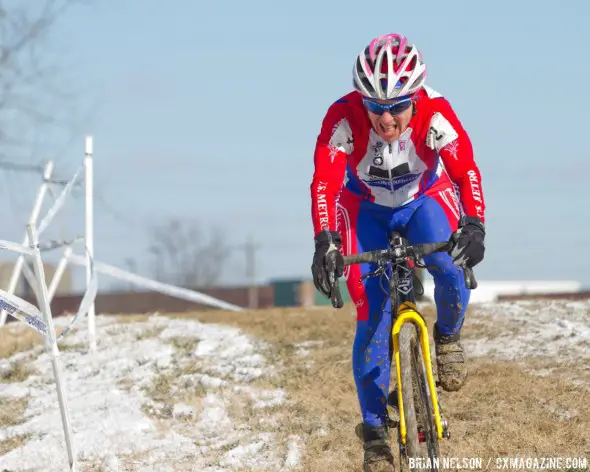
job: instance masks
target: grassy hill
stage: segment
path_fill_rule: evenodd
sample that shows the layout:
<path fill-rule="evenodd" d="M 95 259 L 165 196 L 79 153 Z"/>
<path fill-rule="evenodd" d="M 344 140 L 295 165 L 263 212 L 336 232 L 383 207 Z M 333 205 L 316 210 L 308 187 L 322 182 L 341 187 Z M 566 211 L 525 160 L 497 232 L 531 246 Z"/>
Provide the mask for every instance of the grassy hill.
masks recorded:
<path fill-rule="evenodd" d="M 314 472 L 361 470 L 363 448 L 353 432 L 360 418 L 351 370 L 351 351 L 355 327 L 353 307 L 346 305 L 341 311 L 326 307 L 307 309 L 288 308 L 243 312 L 212 311 L 179 315 L 97 316 L 98 349 L 94 357 L 86 351 L 86 327 L 82 325 L 61 343 L 62 361 L 81 471 L 179 471 L 298 470 Z M 480 458 L 494 471 L 498 457 L 590 457 L 590 301 L 527 301 L 471 305 L 462 334 L 469 358 L 469 379 L 462 391 L 440 395 L 453 438 L 442 442 L 441 451 L 447 457 Z M 38 335 L 18 322 L 0 330 L 0 471 L 41 471 L 66 470 L 67 461 L 50 361 Z M 434 309 L 426 305 L 423 309 L 430 326 L 434 323 Z M 66 320 L 55 320 L 62 327 Z"/>

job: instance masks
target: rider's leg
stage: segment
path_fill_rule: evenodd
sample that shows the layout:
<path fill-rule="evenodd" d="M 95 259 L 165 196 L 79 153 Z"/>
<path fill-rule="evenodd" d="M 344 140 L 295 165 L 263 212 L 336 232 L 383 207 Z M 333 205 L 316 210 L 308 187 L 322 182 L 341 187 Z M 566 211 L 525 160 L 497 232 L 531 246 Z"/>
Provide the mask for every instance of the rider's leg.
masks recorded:
<path fill-rule="evenodd" d="M 389 297 L 380 285 L 380 277 L 371 277 L 361 283 L 361 276 L 374 268 L 373 264 L 356 264 L 346 268 L 344 273 L 349 293 L 357 311 L 356 333 L 352 350 L 352 365 L 359 403 L 362 415 L 361 436 L 364 444 L 363 471 L 368 472 L 390 472 L 394 470 L 389 433 L 386 421 L 387 415 L 387 396 L 391 366 L 389 354 L 391 319 Z M 341 195 L 338 211 L 338 229 L 342 237 L 343 254 L 387 248 L 387 226 L 378 211 L 372 211 L 374 206 L 362 203 L 354 198 Z"/>
<path fill-rule="evenodd" d="M 438 252 L 425 257 L 424 261 L 426 265 L 431 266 L 428 270 L 433 277 L 435 288 L 434 296 L 437 309 L 437 324 L 438 330 L 441 334 L 448 335 L 459 333 L 464 321 L 465 314 L 470 295 L 470 291 L 466 288 L 462 269 L 453 264 L 452 259 L 448 253 Z M 453 232 L 457 229 L 459 217 L 459 210 L 454 195 L 454 189 L 449 185 L 442 187 L 437 185 L 436 192 L 429 192 L 415 201 L 416 208 L 406 227 L 408 240 L 413 244 L 439 242 L 448 240 Z"/>
<path fill-rule="evenodd" d="M 390 365 L 389 351 L 391 323 L 390 305 L 387 291 L 379 277 L 371 277 L 361 282 L 361 275 L 375 269 L 375 264 L 358 264 L 344 268 L 348 291 L 357 311 L 357 324 L 352 356 L 353 371 L 364 425 L 383 426 L 387 415 L 386 402 L 389 385 Z M 343 240 L 343 254 L 387 248 L 387 213 L 368 202 L 363 201 L 343 190 L 338 210 L 338 228 Z"/>
<path fill-rule="evenodd" d="M 364 442 L 364 472 L 393 472 L 393 458 L 386 419 L 387 413 L 386 402 L 389 385 L 390 367 L 389 346 L 390 342 L 391 320 L 387 293 L 381 288 L 379 277 L 369 278 L 361 282 L 361 276 L 374 268 L 372 264 L 363 264 L 345 267 L 348 290 L 357 310 L 357 326 L 352 355 L 353 370 L 362 417 L 361 431 L 360 435 Z M 362 202 L 344 190 L 340 198 L 338 209 L 338 228 L 343 240 L 343 253 L 348 254 L 387 247 L 387 215 L 370 203 Z"/>
<path fill-rule="evenodd" d="M 434 278 L 435 290 L 434 296 L 437 309 L 437 321 L 434 327 L 434 331 L 439 379 L 444 390 L 451 391 L 458 390 L 465 382 L 467 373 L 463 348 L 460 342 L 460 334 L 469 300 L 470 290 L 466 288 L 462 269 L 454 265 L 450 256 L 446 253 L 435 253 L 423 259 L 426 264 L 433 267 L 428 270 Z M 452 233 L 457 227 L 460 214 L 454 190 L 449 184 L 444 187 L 438 186 L 416 201 L 417 208 L 407 224 L 407 237 L 412 244 L 444 241 L 449 239 Z"/>

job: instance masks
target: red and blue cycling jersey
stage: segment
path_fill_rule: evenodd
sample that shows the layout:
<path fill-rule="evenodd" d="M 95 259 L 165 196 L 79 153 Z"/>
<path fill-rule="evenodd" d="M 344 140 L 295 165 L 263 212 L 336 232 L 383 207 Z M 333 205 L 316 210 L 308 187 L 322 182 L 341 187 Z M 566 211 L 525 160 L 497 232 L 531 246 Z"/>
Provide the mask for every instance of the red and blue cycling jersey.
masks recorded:
<path fill-rule="evenodd" d="M 396 141 L 386 142 L 374 131 L 360 94 L 356 90 L 333 103 L 325 116 L 315 149 L 315 169 L 311 188 L 313 225 L 316 234 L 325 228 L 339 232 L 342 238 L 341 250 L 344 255 L 387 248 L 389 231 L 399 231 L 412 244 L 430 243 L 448 240 L 458 225 L 461 213 L 484 219 L 485 207 L 479 170 L 474 160 L 471 141 L 447 100 L 430 88 L 424 87 L 416 93 L 414 112 L 407 128 Z M 357 309 L 357 327 L 353 349 L 353 370 L 364 424 L 380 426 L 386 423 L 390 372 L 391 301 L 380 278 L 364 277 L 374 268 L 370 263 L 346 266 L 344 271 L 350 296 Z M 463 324 L 470 294 L 464 283 L 463 269 L 455 265 L 449 253 L 441 252 L 424 257 L 424 261 L 435 282 L 434 294 L 437 310 L 436 328 L 445 335 L 458 334 Z"/>
<path fill-rule="evenodd" d="M 362 101 L 362 96 L 355 90 L 332 104 L 325 117 L 317 140 L 314 157 L 315 168 L 311 188 L 314 235 L 325 228 L 336 231 L 336 203 L 342 187 L 363 199 L 389 208 L 398 208 L 416 199 L 441 179 L 451 178 L 460 197 L 453 191 L 440 196 L 454 213 L 460 200 L 462 213 L 485 220 L 485 206 L 481 183 L 480 171 L 475 163 L 471 141 L 448 101 L 437 92 L 426 86 L 417 92 L 415 99 L 415 111 L 407 128 L 397 140 L 390 142 L 383 141 L 373 129 Z"/>

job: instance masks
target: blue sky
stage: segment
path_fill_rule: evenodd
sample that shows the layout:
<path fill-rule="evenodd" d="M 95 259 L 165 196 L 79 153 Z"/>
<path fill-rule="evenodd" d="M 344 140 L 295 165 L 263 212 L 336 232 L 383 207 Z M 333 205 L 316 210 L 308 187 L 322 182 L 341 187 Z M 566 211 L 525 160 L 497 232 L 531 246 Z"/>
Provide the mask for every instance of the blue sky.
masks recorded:
<path fill-rule="evenodd" d="M 198 219 L 206 227 L 221 226 L 232 244 L 242 244 L 251 235 L 259 244 L 257 268 L 260 281 L 280 277 L 308 277 L 313 248 L 309 189 L 315 140 L 328 105 L 351 90 L 351 68 L 356 55 L 376 35 L 400 31 L 419 47 L 428 66 L 427 83 L 450 100 L 473 142 L 487 204 L 487 251 L 485 261 L 475 270 L 479 279 L 576 279 L 590 286 L 590 252 L 586 250 L 590 232 L 590 190 L 585 181 L 590 173 L 590 157 L 586 145 L 586 121 L 590 100 L 584 81 L 590 71 L 587 54 L 590 38 L 586 20 L 590 15 L 589 2 L 436 2 L 374 4 L 361 2 L 181 1 L 129 0 L 125 2 L 93 2 L 73 8 L 60 20 L 47 47 L 59 67 L 60 81 L 76 96 L 68 132 L 54 133 L 34 155 L 37 160 L 54 156 L 61 176 L 71 175 L 82 161 L 84 133 L 95 136 L 96 204 L 95 252 L 98 260 L 124 267 L 132 257 L 141 272 L 148 275 L 148 226 L 173 216 Z M 34 199 L 36 177 L 11 176 L 13 198 L 2 198 L 2 239 L 21 240 L 25 219 Z M 68 215 L 54 231 L 77 235 L 83 227 L 81 199 L 67 206 Z M 234 252 L 226 280 L 237 280 L 244 269 L 243 252 Z"/>

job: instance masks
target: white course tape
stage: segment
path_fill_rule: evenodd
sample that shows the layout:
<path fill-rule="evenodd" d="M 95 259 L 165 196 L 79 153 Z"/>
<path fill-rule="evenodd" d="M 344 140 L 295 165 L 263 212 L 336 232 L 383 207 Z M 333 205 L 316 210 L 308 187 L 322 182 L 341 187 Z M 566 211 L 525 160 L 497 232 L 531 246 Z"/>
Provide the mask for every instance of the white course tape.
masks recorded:
<path fill-rule="evenodd" d="M 91 268 L 91 277 L 86 291 L 79 306 L 78 311 L 74 318 L 59 336 L 58 340 L 62 338 L 82 319 L 86 316 L 91 306 L 94 302 L 97 294 L 97 286 L 98 288 L 96 273 L 93 260 L 90 258 Z"/>
<path fill-rule="evenodd" d="M 48 226 L 54 217 L 61 209 L 64 204 L 66 199 L 73 189 L 77 179 L 83 169 L 83 166 L 78 169 L 78 170 L 74 176 L 66 185 L 63 189 L 59 197 L 55 200 L 54 204 L 47 213 L 46 215 L 38 226 L 37 230 L 39 237 Z"/>
<path fill-rule="evenodd" d="M 125 271 L 116 267 L 95 261 L 94 266 L 95 270 L 102 273 L 131 282 L 136 284 L 165 294 L 198 303 L 206 304 L 226 309 L 242 312 L 243 308 L 195 291 L 160 282 Z M 73 254 L 68 258 L 73 263 L 84 266 L 86 265 L 86 258 Z"/>
<path fill-rule="evenodd" d="M 20 298 L 1 289 L 0 290 L 0 308 L 6 310 L 7 313 L 17 319 L 24 322 L 43 336 L 47 336 L 47 326 L 39 309 L 28 302 Z"/>
<path fill-rule="evenodd" d="M 78 237 L 71 240 L 51 240 L 43 243 L 39 243 L 39 249 L 41 252 L 45 251 L 49 251 L 63 247 L 70 246 L 75 243 L 84 240 L 83 235 Z"/>
<path fill-rule="evenodd" d="M 22 254 L 29 255 L 33 255 L 33 248 L 5 240 L 0 240 L 0 249 L 5 249 Z"/>
<path fill-rule="evenodd" d="M 47 337 L 47 326 L 43 315 L 39 309 L 25 300 L 15 295 L 0 289 L 0 310 L 5 310 L 8 314 L 30 326 L 42 335 Z M 91 258 L 91 278 L 87 289 L 82 299 L 76 315 L 70 323 L 60 334 L 57 340 L 59 340 L 68 334 L 72 329 L 88 312 L 90 307 L 96 298 L 98 285 L 97 281 L 96 272 Z M 27 275 L 27 279 L 34 290 L 38 300 L 39 295 L 36 277 L 25 262 L 23 269 Z M 5 244 L 2 240 L 0 247 L 5 246 L 16 245 L 13 243 Z"/>

